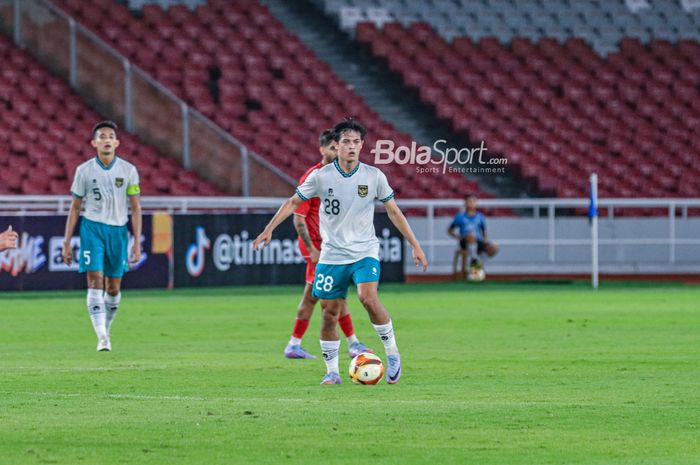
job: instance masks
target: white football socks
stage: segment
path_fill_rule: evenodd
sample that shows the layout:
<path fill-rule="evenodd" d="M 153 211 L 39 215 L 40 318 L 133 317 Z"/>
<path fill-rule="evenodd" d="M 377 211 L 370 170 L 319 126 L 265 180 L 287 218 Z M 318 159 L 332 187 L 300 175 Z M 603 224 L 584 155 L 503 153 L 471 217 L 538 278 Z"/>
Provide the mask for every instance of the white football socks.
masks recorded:
<path fill-rule="evenodd" d="M 354 334 L 350 336 L 346 337 L 348 345 L 352 345 L 354 343 L 359 342 L 359 340 L 355 334 Z"/>
<path fill-rule="evenodd" d="M 107 339 L 106 322 L 106 316 L 104 298 L 102 289 L 88 289 L 87 296 L 87 308 L 96 334 L 99 340 Z"/>
<path fill-rule="evenodd" d="M 288 344 L 288 345 L 293 346 L 300 345 L 302 341 L 302 339 L 291 336 L 289 341 Z"/>
<path fill-rule="evenodd" d="M 113 321 L 116 316 L 121 299 L 121 295 L 120 291 L 116 296 L 112 296 L 106 292 L 104 294 L 104 301 L 106 313 L 106 332 L 109 336 L 111 327 Z"/>
<path fill-rule="evenodd" d="M 373 325 L 375 330 L 380 338 L 384 346 L 387 355 L 398 355 L 399 353 L 396 342 L 393 327 L 391 320 L 387 324 L 383 325 Z"/>
<path fill-rule="evenodd" d="M 327 341 L 321 340 L 320 343 L 322 351 L 323 358 L 327 368 L 327 373 L 339 373 L 339 369 L 338 367 L 340 340 L 332 341 Z"/>

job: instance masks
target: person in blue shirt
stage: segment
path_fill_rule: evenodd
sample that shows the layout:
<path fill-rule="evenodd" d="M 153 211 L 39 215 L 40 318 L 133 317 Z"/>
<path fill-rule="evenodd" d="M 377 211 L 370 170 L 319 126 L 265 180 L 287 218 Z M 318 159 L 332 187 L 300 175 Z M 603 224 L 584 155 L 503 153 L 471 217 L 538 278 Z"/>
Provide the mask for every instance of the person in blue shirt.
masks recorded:
<path fill-rule="evenodd" d="M 477 211 L 478 197 L 473 193 L 468 193 L 465 197 L 465 211 L 457 214 L 448 228 L 448 234 L 459 241 L 459 248 L 455 253 L 453 264 L 453 271 L 455 276 L 457 276 L 457 267 L 458 261 L 461 257 L 461 276 L 466 276 L 466 267 L 467 259 L 470 259 L 470 268 L 477 267 L 482 269 L 485 256 L 492 257 L 498 252 L 498 248 L 496 244 L 488 240 L 485 216 Z"/>

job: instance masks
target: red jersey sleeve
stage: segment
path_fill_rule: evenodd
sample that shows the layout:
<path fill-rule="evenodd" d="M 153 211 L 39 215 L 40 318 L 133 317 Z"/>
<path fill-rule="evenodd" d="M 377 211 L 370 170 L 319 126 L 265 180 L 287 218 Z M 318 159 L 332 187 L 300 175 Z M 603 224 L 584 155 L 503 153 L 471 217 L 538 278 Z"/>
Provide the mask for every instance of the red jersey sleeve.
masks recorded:
<path fill-rule="evenodd" d="M 312 201 L 308 200 L 307 201 L 303 201 L 295 211 L 294 214 L 305 217 L 307 216 L 311 206 L 311 202 Z"/>

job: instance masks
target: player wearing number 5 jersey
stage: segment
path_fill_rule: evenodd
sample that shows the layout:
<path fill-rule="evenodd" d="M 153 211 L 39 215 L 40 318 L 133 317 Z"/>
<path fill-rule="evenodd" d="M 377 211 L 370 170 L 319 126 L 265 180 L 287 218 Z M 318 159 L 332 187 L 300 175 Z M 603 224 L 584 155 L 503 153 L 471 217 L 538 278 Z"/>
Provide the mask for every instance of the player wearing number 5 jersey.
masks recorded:
<path fill-rule="evenodd" d="M 427 266 L 426 258 L 405 217 L 396 204 L 393 191 L 384 175 L 378 168 L 360 163 L 359 158 L 366 130 L 354 120 L 348 119 L 335 126 L 334 130 L 338 148 L 338 158 L 332 163 L 312 172 L 278 211 L 262 233 L 253 241 L 255 250 L 268 243 L 275 228 L 294 211 L 301 202 L 313 197 L 320 197 L 320 228 L 323 245 L 313 285 L 313 295 L 321 299 L 323 318 L 321 334 L 321 346 L 327 372 L 321 384 L 340 384 L 338 364 L 339 339 L 336 327 L 342 301 L 345 297 L 351 280 L 356 284 L 359 299 L 367 311 L 371 321 L 385 348 L 387 356 L 387 383 L 397 383 L 401 375 L 401 361 L 390 316 L 378 298 L 377 289 L 380 275 L 379 242 L 375 234 L 373 223 L 375 199 L 383 202 L 390 219 L 412 246 L 414 262 L 425 270 Z"/>
<path fill-rule="evenodd" d="M 109 121 L 99 122 L 93 129 L 91 144 L 97 151 L 97 155 L 77 168 L 71 189 L 73 200 L 67 220 L 63 248 L 63 260 L 69 265 L 73 259 L 70 241 L 80 214 L 81 206 L 85 208 L 80 228 L 79 272 L 87 272 L 87 307 L 98 340 L 97 351 L 111 351 L 110 330 L 121 300 L 121 282 L 129 261 L 136 262 L 141 258 L 140 242 L 142 226 L 140 202 L 139 175 L 134 165 L 116 156 L 116 148 L 120 145 L 116 133 L 117 125 Z M 135 239 L 129 256 L 127 223 L 129 203 L 132 211 L 132 225 Z"/>

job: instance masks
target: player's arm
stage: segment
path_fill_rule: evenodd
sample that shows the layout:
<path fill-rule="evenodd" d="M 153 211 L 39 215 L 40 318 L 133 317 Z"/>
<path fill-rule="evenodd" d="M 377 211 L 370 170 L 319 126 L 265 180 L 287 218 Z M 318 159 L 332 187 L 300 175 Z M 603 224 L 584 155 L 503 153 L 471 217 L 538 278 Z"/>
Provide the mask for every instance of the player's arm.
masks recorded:
<path fill-rule="evenodd" d="M 142 211 L 140 203 L 140 195 L 133 195 L 129 197 L 131 208 L 132 231 L 134 236 L 134 243 L 131 250 L 130 259 L 133 264 L 139 261 L 141 257 L 141 246 L 142 224 Z"/>
<path fill-rule="evenodd" d="M 298 213 L 294 213 L 293 218 L 294 226 L 299 236 L 302 240 L 309 251 L 310 257 L 313 263 L 317 263 L 320 257 L 320 253 L 313 243 L 310 237 L 304 216 Z"/>
<path fill-rule="evenodd" d="M 450 236 L 458 240 L 462 239 L 461 238 L 457 232 L 454 231 L 457 229 L 453 222 L 448 228 L 447 233 Z"/>
<path fill-rule="evenodd" d="M 253 242 L 253 246 L 254 250 L 258 250 L 262 247 L 265 247 L 270 241 L 274 230 L 286 219 L 294 213 L 294 212 L 304 200 L 296 193 L 286 201 L 279 209 L 265 228 Z"/>
<path fill-rule="evenodd" d="M 426 271 L 428 266 L 427 259 L 406 218 L 398 206 L 393 198 L 392 198 L 384 203 L 389 218 L 405 238 L 411 245 L 412 249 L 412 256 L 416 266 L 422 266 L 422 271 Z"/>
<path fill-rule="evenodd" d="M 488 242 L 488 236 L 487 231 L 485 218 L 482 215 L 481 220 L 481 221 L 479 226 L 481 230 L 482 237 L 484 241 L 484 242 Z"/>
<path fill-rule="evenodd" d="M 70 265 L 73 259 L 72 252 L 72 248 L 70 242 L 77 223 L 82 205 L 83 199 L 74 195 L 71 204 L 66 222 L 62 252 L 62 256 L 64 263 Z"/>

